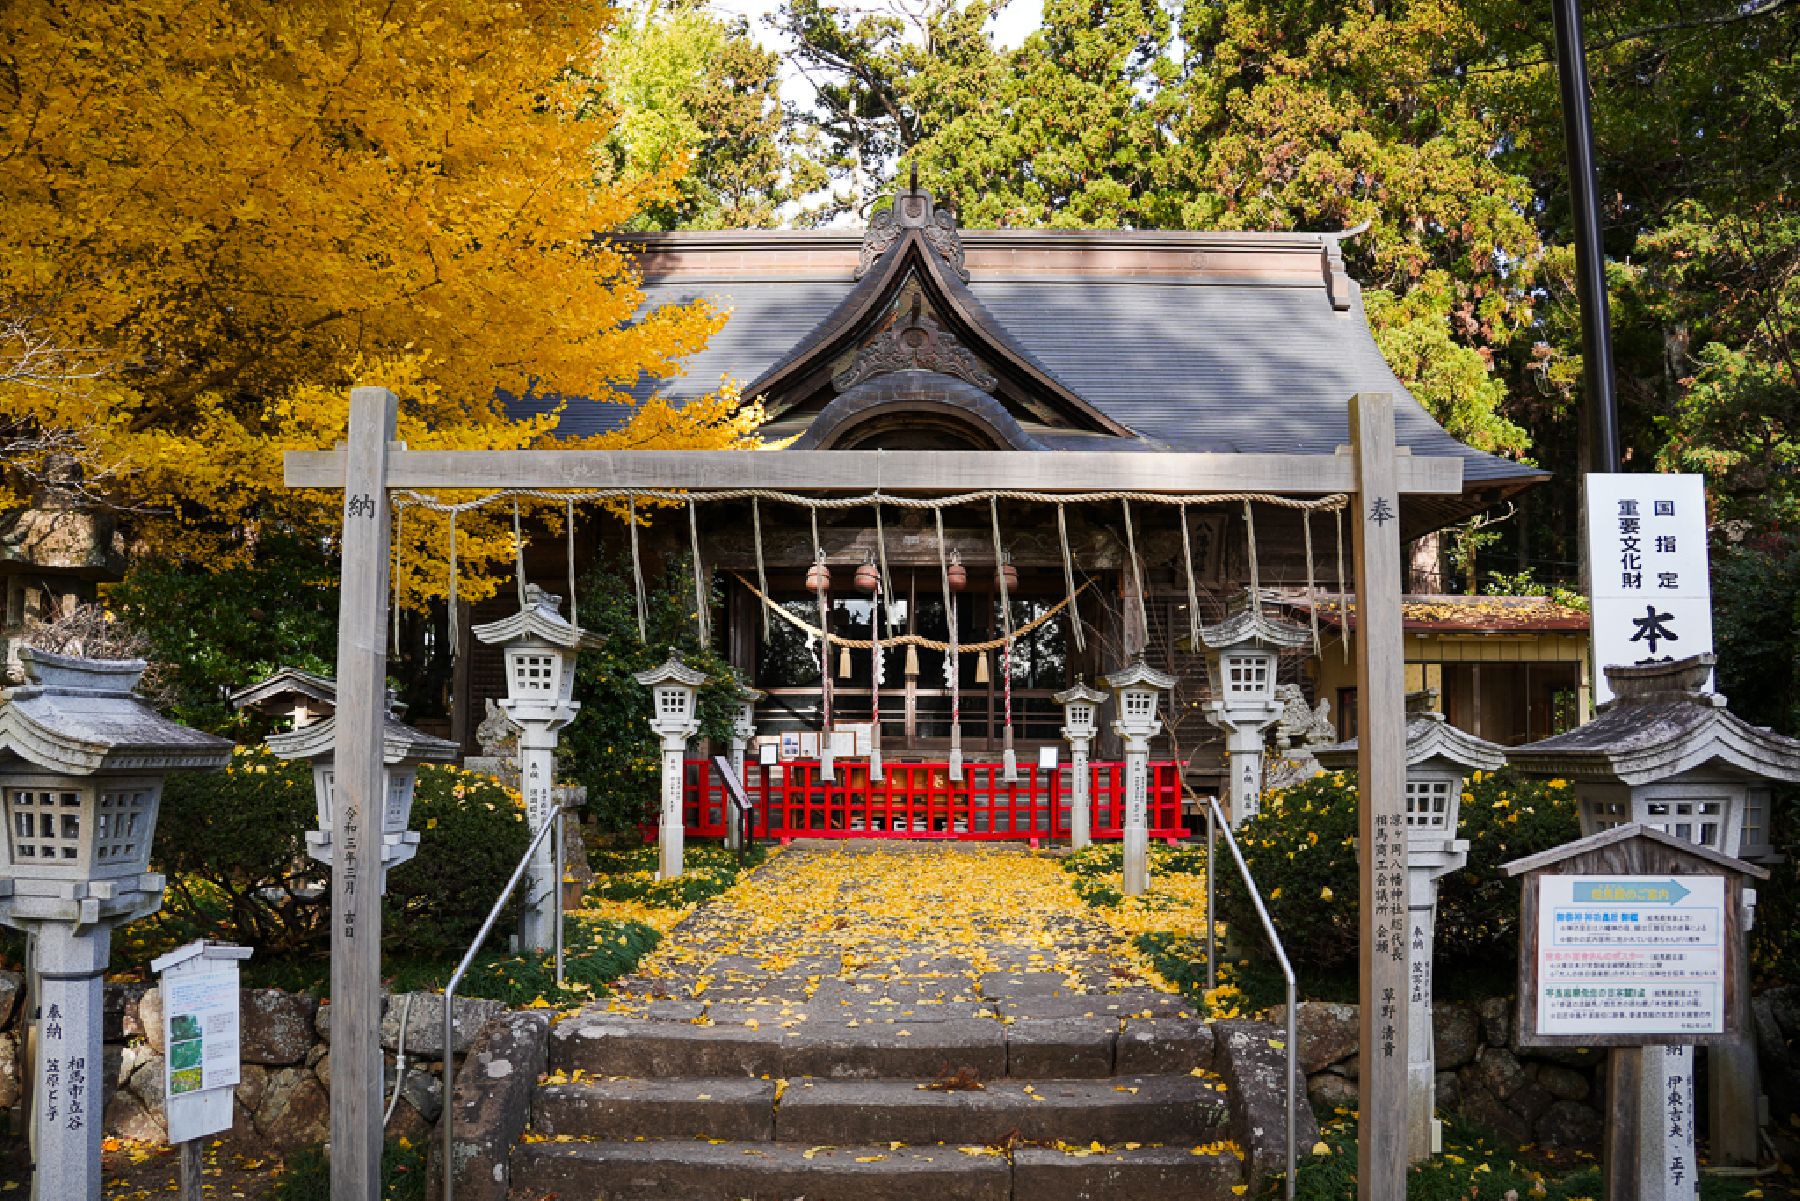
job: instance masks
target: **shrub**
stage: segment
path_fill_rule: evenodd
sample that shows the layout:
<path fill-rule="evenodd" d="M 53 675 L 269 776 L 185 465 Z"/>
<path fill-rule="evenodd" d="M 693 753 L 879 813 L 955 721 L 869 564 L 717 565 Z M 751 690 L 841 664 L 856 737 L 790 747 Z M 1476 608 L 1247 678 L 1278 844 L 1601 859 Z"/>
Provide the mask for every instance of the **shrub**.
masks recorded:
<path fill-rule="evenodd" d="M 223 772 L 173 774 L 165 785 L 153 859 L 170 878 L 163 911 L 127 929 L 118 944 L 135 966 L 148 954 L 203 936 L 257 947 L 261 962 L 322 960 L 328 952 L 329 871 L 306 856 L 304 834 L 317 823 L 313 783 L 309 765 L 281 761 L 264 747 L 239 748 Z M 451 767 L 426 765 L 419 770 L 412 824 L 421 833 L 418 856 L 390 873 L 384 933 L 390 955 L 441 957 L 461 954 L 524 851 L 528 837 L 516 796 L 488 778 Z"/>
<path fill-rule="evenodd" d="M 1260 813 L 1237 830 L 1240 846 L 1299 976 L 1337 978 L 1354 972 L 1360 933 L 1358 920 L 1357 795 L 1354 773 L 1324 773 L 1268 796 Z M 1440 980 L 1460 968 L 1511 970 L 1515 960 L 1519 885 L 1499 872 L 1499 864 L 1579 838 L 1579 827 L 1572 794 L 1565 782 L 1535 780 L 1504 772 L 1473 774 L 1463 795 L 1458 835 L 1470 842 L 1468 865 L 1440 880 L 1435 957 Z M 1221 872 L 1215 884 L 1222 919 L 1233 928 L 1253 931 L 1259 922 L 1235 872 Z"/>
<path fill-rule="evenodd" d="M 328 909 L 318 888 L 322 869 L 305 855 L 304 832 L 317 823 L 313 779 L 307 764 L 283 762 L 263 747 L 238 747 L 224 771 L 172 773 L 165 782 L 152 859 L 170 879 L 162 912 L 148 920 L 140 934 L 155 934 L 172 946 L 200 937 L 223 939 L 256 947 L 261 956 L 304 954 L 324 939 Z"/>
<path fill-rule="evenodd" d="M 467 948 L 529 844 L 530 834 L 518 796 L 489 777 L 451 766 L 425 766 L 419 772 L 411 823 L 421 836 L 416 860 L 390 873 L 384 916 L 384 938 L 389 955 L 457 961 Z"/>

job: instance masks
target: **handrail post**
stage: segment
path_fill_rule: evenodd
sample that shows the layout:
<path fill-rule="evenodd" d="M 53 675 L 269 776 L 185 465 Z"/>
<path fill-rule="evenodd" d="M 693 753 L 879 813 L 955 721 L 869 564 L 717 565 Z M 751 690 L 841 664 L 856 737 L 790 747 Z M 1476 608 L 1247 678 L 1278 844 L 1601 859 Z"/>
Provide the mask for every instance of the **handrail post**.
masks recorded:
<path fill-rule="evenodd" d="M 1286 1000 L 1285 1043 L 1285 1165 L 1284 1196 L 1290 1201 L 1295 1197 L 1297 1086 L 1297 985 L 1293 969 L 1261 895 L 1256 886 L 1229 823 L 1225 819 L 1216 797 L 1208 797 L 1209 831 L 1215 826 L 1223 833 L 1241 878 L 1283 974 Z M 1210 889 L 1213 867 L 1209 857 L 1207 868 Z M 1209 905 L 1208 920 L 1210 938 L 1212 916 Z"/>
<path fill-rule="evenodd" d="M 454 1043 L 454 1004 L 455 990 L 481 947 L 491 933 L 505 904 L 520 881 L 543 840 L 557 827 L 558 821 L 544 823 L 534 836 L 473 941 L 446 985 L 444 993 L 444 1010 L 442 1139 L 444 1172 L 441 1201 L 454 1201 L 454 1094 L 455 1072 Z M 558 880 L 560 894 L 560 870 Z"/>
<path fill-rule="evenodd" d="M 1206 812 L 1207 855 L 1206 862 L 1206 988 L 1209 992 L 1217 988 L 1216 971 L 1216 898 L 1214 869 L 1216 840 L 1213 797 L 1209 797 Z"/>

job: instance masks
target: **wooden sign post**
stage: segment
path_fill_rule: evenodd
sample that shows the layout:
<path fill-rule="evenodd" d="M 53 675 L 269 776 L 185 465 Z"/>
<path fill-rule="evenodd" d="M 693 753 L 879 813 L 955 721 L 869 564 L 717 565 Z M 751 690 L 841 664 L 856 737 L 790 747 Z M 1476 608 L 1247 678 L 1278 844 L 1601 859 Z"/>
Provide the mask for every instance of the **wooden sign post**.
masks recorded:
<path fill-rule="evenodd" d="M 1767 878 L 1767 870 L 1633 822 L 1503 866 L 1509 876 L 1523 876 L 1516 1034 L 1519 1046 L 1610 1046 L 1604 1162 L 1607 1201 L 1696 1201 L 1698 1169 L 1694 1148 L 1693 1046 L 1728 1043 L 1749 1024 L 1745 894 L 1748 881 Z"/>
<path fill-rule="evenodd" d="M 1389 394 L 1359 394 L 1350 400 L 1349 420 L 1357 483 L 1352 520 L 1357 606 L 1355 626 L 1358 691 L 1360 970 L 1360 1056 L 1357 1194 L 1362 1201 L 1391 1201 L 1406 1196 L 1408 1052 L 1407 1002 L 1409 979 L 1407 837 L 1405 802 L 1406 734 L 1404 660 L 1401 613 L 1401 552 L 1393 402 Z"/>
<path fill-rule="evenodd" d="M 352 390 L 343 497 L 343 558 L 338 651 L 331 938 L 333 1028 L 331 1110 L 331 1194 L 335 1201 L 379 1201 L 381 1190 L 383 1061 L 379 1038 L 381 1015 L 381 821 L 384 799 L 383 729 L 386 712 L 386 639 L 391 520 L 386 476 L 389 446 L 396 429 L 397 397 L 385 388 Z"/>

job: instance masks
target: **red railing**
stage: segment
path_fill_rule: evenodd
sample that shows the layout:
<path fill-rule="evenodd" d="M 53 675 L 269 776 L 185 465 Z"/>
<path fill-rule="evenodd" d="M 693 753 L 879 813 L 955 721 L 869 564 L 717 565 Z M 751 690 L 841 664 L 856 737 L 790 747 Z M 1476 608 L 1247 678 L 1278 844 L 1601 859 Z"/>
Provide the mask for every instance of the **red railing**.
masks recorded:
<path fill-rule="evenodd" d="M 928 838 L 966 840 L 1052 840 L 1069 836 L 1070 768 L 1047 770 L 1021 764 L 1017 782 L 1006 783 L 1000 763 L 966 763 L 963 781 L 951 781 L 947 763 L 888 763 L 882 781 L 871 780 L 867 762 L 839 760 L 833 782 L 822 781 L 817 761 L 792 761 L 776 766 L 746 765 L 744 786 L 755 807 L 755 834 L 758 839 L 815 838 Z M 687 760 L 683 813 L 688 836 L 723 838 L 726 832 L 725 794 L 709 759 Z M 1183 837 L 1178 764 L 1167 761 L 1149 763 L 1148 816 L 1151 837 L 1173 839 Z M 1090 764 L 1094 838 L 1111 839 L 1122 837 L 1124 763 L 1094 762 Z"/>

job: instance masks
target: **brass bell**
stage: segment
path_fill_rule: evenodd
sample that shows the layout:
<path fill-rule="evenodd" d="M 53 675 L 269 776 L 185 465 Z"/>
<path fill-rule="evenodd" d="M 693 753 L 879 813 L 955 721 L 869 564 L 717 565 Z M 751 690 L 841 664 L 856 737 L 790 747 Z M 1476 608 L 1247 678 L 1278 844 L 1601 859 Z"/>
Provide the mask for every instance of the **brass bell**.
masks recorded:
<path fill-rule="evenodd" d="M 1010 556 L 1006 556 L 999 567 L 997 574 L 1004 583 L 1004 587 L 1009 596 L 1016 594 L 1019 586 L 1019 575 L 1017 569 L 1010 560 Z"/>
<path fill-rule="evenodd" d="M 822 558 L 817 560 L 808 568 L 805 579 L 805 586 L 807 590 L 816 594 L 823 594 L 829 592 L 831 583 L 829 569 Z"/>
<path fill-rule="evenodd" d="M 859 590 L 868 593 L 873 593 L 878 590 L 880 583 L 880 575 L 877 567 L 873 561 L 869 560 L 858 566 L 854 575 L 854 585 Z"/>

